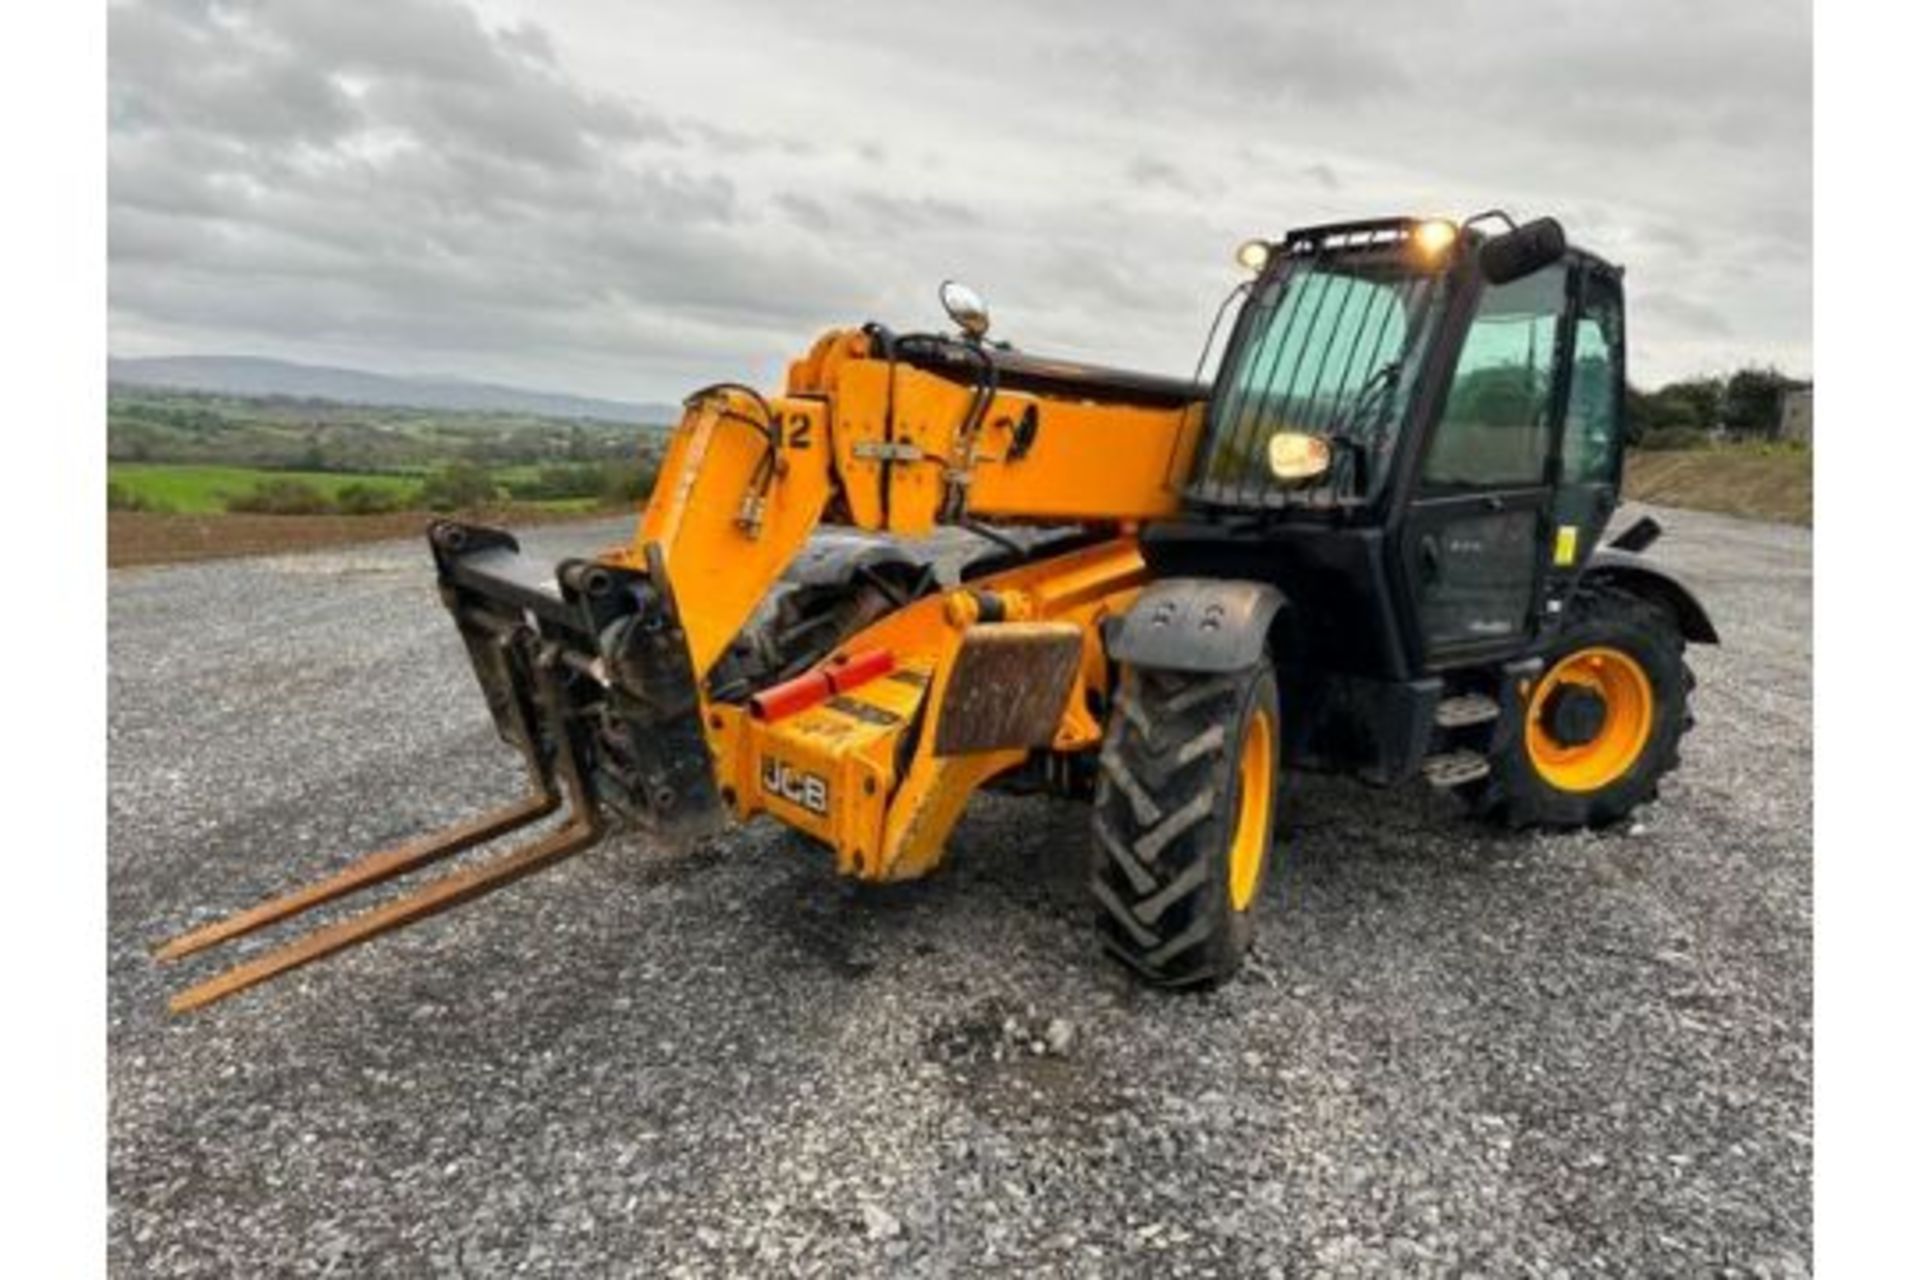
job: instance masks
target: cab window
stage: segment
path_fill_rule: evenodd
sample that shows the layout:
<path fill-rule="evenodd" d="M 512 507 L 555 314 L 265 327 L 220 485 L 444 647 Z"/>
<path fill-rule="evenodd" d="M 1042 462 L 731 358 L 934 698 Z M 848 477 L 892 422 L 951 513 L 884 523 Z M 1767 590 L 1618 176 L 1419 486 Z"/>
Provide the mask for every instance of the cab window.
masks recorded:
<path fill-rule="evenodd" d="M 1566 270 L 1555 266 L 1483 291 L 1458 359 L 1446 401 L 1424 464 L 1423 478 L 1428 488 L 1518 486 L 1545 483 L 1550 447 L 1550 425 L 1557 326 L 1566 301 Z"/>
<path fill-rule="evenodd" d="M 1607 483 L 1613 480 L 1615 443 L 1621 416 L 1618 401 L 1620 358 L 1622 347 L 1622 316 L 1618 291 L 1603 281 L 1589 279 L 1575 328 L 1569 395 L 1562 447 L 1562 480 L 1569 484 Z"/>

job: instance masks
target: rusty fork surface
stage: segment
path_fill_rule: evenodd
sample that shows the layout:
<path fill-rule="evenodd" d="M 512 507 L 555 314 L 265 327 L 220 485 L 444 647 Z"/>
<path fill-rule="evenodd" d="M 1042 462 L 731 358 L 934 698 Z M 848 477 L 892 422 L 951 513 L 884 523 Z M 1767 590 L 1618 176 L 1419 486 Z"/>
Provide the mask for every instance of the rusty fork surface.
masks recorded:
<path fill-rule="evenodd" d="M 584 849 L 600 838 L 602 826 L 584 778 L 569 728 L 556 732 L 551 764 L 541 756 L 524 716 L 514 719 L 535 785 L 531 794 L 519 802 L 362 858 L 327 878 L 179 936 L 155 948 L 157 960 L 177 960 L 237 938 L 418 869 L 537 822 L 567 802 L 567 820 L 547 834 L 496 857 L 451 871 L 400 897 L 308 933 L 177 994 L 169 1002 L 170 1010 L 182 1012 L 204 1006 L 311 962 L 500 888 Z M 548 650 L 536 664 L 536 687 L 551 725 L 566 726 L 565 709 L 554 670 L 559 655 Z"/>
<path fill-rule="evenodd" d="M 180 959 L 263 928 L 371 886 L 405 874 L 537 821 L 557 808 L 557 797 L 537 792 L 522 801 L 449 828 L 364 857 L 324 880 L 282 895 L 172 939 L 155 949 L 155 959 L 166 961 Z"/>

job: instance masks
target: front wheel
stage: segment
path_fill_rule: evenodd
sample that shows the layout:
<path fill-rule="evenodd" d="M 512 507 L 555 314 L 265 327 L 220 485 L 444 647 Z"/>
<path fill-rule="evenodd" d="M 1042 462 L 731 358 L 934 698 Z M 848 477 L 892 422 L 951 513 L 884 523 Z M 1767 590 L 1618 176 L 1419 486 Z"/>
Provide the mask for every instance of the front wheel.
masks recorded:
<path fill-rule="evenodd" d="M 1118 957 L 1156 986 L 1213 986 L 1235 973 L 1251 945 L 1258 894 L 1265 878 L 1273 832 L 1280 748 L 1278 694 L 1272 667 L 1264 661 L 1240 672 L 1218 674 L 1127 668 L 1109 720 L 1093 807 L 1094 849 L 1092 888 L 1101 940 Z"/>
<path fill-rule="evenodd" d="M 1570 602 L 1567 620 L 1544 653 L 1542 674 L 1523 690 L 1521 723 L 1489 761 L 1493 771 L 1467 794 L 1478 814 L 1518 827 L 1572 828 L 1610 825 L 1657 796 L 1660 779 L 1678 765 L 1678 744 L 1693 722 L 1687 702 L 1695 680 L 1684 660 L 1684 640 L 1673 618 L 1660 606 L 1614 587 L 1583 587 Z"/>

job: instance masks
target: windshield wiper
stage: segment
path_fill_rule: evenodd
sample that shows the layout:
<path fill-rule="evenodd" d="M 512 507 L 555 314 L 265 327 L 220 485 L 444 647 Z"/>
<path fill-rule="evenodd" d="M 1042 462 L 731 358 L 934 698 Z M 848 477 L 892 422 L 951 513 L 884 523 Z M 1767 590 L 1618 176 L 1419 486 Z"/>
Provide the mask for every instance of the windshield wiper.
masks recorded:
<path fill-rule="evenodd" d="M 1369 376 L 1357 391 L 1346 409 L 1329 422 L 1323 434 L 1330 443 L 1337 446 L 1324 487 L 1335 494 L 1364 495 L 1369 477 L 1365 474 L 1370 458 L 1370 449 L 1375 442 L 1368 438 L 1375 433 L 1369 418 L 1377 419 L 1381 406 L 1390 403 L 1404 365 L 1396 358 L 1383 364 Z"/>
<path fill-rule="evenodd" d="M 1403 364 L 1398 359 L 1385 362 L 1361 385 L 1346 410 L 1329 423 L 1324 433 L 1329 438 L 1347 438 L 1350 429 L 1362 423 L 1364 415 L 1376 411 L 1382 396 L 1389 396 L 1397 387 Z"/>

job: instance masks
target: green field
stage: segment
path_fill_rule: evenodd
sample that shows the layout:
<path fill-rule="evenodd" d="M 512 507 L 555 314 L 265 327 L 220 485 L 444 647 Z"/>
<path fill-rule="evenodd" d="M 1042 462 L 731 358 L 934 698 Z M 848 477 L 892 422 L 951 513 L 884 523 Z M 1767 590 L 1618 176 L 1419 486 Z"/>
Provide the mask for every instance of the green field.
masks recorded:
<path fill-rule="evenodd" d="M 227 498 L 247 493 L 264 480 L 278 479 L 304 482 L 332 499 L 341 489 L 355 483 L 389 492 L 409 493 L 418 487 L 420 477 L 394 474 L 270 470 L 237 466 L 161 464 L 110 462 L 108 479 L 141 499 L 180 514 L 210 514 L 224 511 Z"/>
<path fill-rule="evenodd" d="M 227 510 L 227 499 L 248 493 L 264 481 L 289 480 L 304 483 L 333 500 L 343 488 L 355 484 L 403 496 L 403 500 L 417 491 L 424 476 L 413 474 L 288 470 L 230 466 L 120 462 L 109 462 L 109 480 L 152 509 L 185 515 L 219 514 Z M 555 511 L 592 511 L 600 504 L 592 497 L 538 500 L 522 504 Z M 497 485 L 531 477 L 536 467 L 501 467 L 490 472 Z"/>
<path fill-rule="evenodd" d="M 533 510 L 565 514 L 628 507 L 649 489 L 668 434 L 653 426 L 527 415 L 390 408 L 281 397 L 244 397 L 113 386 L 108 397 L 109 509 L 197 517 L 216 514 L 366 515 L 395 510 Z"/>
<path fill-rule="evenodd" d="M 529 506 L 545 511 L 586 513 L 605 509 L 605 504 L 598 499 L 590 497 L 571 497 L 573 498 L 543 499 L 519 501 L 519 505 Z"/>

